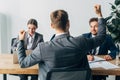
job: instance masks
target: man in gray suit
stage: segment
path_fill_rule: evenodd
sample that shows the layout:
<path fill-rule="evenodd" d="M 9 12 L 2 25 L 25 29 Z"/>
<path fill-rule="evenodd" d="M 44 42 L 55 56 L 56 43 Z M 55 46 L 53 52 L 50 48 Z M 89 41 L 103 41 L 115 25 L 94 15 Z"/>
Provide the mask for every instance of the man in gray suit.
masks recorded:
<path fill-rule="evenodd" d="M 23 42 L 24 40 L 24 49 L 27 50 L 32 50 L 36 48 L 38 43 L 43 42 L 43 35 L 36 32 L 36 30 L 38 27 L 38 25 L 37 20 L 33 19 L 29 19 L 31 20 L 28 20 L 27 27 L 28 27 L 28 31 L 26 33 Z M 17 48 L 18 40 L 19 42 L 18 37 L 15 42 L 14 42 L 12 47 L 13 51 L 14 52 Z M 20 80 L 28 80 L 28 75 L 27 74 L 21 75 L 23 74 L 19 75 L 20 76 Z M 38 80 L 38 75 L 31 75 L 31 80 Z"/>
<path fill-rule="evenodd" d="M 69 31 L 69 21 L 67 12 L 63 10 L 57 10 L 53 12 L 52 12 L 50 16 L 51 18 L 51 26 L 54 30 L 55 28 L 56 33 L 55 37 L 50 41 L 41 43 L 36 47 L 30 55 L 26 56 L 24 46 L 24 41 L 25 31 L 23 30 L 20 31 L 19 36 L 18 51 L 18 55 L 19 63 L 22 69 L 23 68 L 32 66 L 36 64 L 39 64 L 39 80 L 46 80 L 46 75 L 49 70 L 53 68 L 89 68 L 89 65 L 87 59 L 87 52 L 96 47 L 100 45 L 104 41 L 106 34 L 106 30 L 104 20 L 103 18 L 99 18 L 98 23 L 99 28 L 98 29 L 98 33 L 96 37 L 88 39 L 81 36 L 75 37 L 70 36 Z M 102 17 L 101 10 L 101 9 L 100 5 L 95 5 L 95 10 L 98 17 Z"/>

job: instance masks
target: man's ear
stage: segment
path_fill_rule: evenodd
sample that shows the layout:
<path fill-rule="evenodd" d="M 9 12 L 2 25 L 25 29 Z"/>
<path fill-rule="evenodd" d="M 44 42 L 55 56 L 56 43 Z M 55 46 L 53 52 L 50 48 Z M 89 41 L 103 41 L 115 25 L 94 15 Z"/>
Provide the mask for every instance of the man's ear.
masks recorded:
<path fill-rule="evenodd" d="M 70 31 L 69 30 L 70 25 L 69 20 L 66 25 L 67 27 L 66 26 L 66 31 Z"/>
<path fill-rule="evenodd" d="M 55 24 L 51 23 L 51 28 L 55 29 L 54 28 L 54 25 Z"/>

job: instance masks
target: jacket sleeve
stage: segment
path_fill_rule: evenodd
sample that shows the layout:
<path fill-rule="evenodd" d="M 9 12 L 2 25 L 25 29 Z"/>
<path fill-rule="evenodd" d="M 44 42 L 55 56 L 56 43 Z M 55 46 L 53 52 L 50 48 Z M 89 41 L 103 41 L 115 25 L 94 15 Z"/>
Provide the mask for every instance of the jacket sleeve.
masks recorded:
<path fill-rule="evenodd" d="M 108 37 L 108 41 L 107 39 L 108 43 L 108 47 L 110 48 L 108 48 L 110 51 L 109 55 L 114 59 L 116 56 L 117 49 L 113 41 L 111 36 L 109 34 Z"/>
<path fill-rule="evenodd" d="M 40 49 L 39 46 L 41 44 L 38 44 L 34 51 L 33 50 L 31 54 L 26 56 L 26 54 L 24 46 L 24 41 L 22 40 L 20 40 L 17 47 L 18 47 L 18 51 L 17 49 L 18 53 L 17 51 L 18 55 L 18 59 L 19 63 L 22 68 L 29 67 L 34 65 L 41 61 L 42 61 L 41 58 L 40 50 L 38 49 Z"/>

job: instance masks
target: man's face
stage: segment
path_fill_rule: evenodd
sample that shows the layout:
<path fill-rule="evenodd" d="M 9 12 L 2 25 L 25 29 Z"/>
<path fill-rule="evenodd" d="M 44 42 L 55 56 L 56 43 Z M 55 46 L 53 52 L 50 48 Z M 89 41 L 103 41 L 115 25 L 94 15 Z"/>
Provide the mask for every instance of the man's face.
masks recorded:
<path fill-rule="evenodd" d="M 93 35 L 96 35 L 98 31 L 98 22 L 96 21 L 94 21 L 90 23 L 90 30 Z"/>
<path fill-rule="evenodd" d="M 36 29 L 37 29 L 35 25 L 31 24 L 26 25 L 28 26 L 28 32 L 31 36 L 35 33 Z"/>

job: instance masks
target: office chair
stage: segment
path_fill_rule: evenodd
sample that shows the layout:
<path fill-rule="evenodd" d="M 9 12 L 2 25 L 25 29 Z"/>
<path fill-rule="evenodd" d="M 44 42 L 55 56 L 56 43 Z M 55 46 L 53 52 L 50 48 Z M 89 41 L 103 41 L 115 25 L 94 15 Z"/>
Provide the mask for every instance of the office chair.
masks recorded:
<path fill-rule="evenodd" d="M 12 38 L 11 41 L 11 54 L 13 54 L 13 52 L 12 47 L 16 39 L 17 38 Z M 11 75 L 18 76 L 18 74 L 9 74 Z M 6 78 L 6 80 L 7 80 L 7 79 Z"/>
<path fill-rule="evenodd" d="M 11 54 L 13 54 L 12 45 L 13 47 L 14 42 L 16 39 L 17 38 L 12 38 L 11 43 Z"/>
<path fill-rule="evenodd" d="M 91 69 L 87 69 L 83 68 L 82 69 L 80 68 L 79 68 L 75 69 L 77 68 L 73 69 L 64 69 L 59 68 L 55 69 L 51 69 L 47 74 L 46 80 L 92 80 L 91 77 Z"/>
<path fill-rule="evenodd" d="M 11 51 L 10 51 L 12 55 L 13 53 L 12 47 L 14 43 L 14 42 L 16 39 L 17 38 L 12 38 L 11 43 Z M 3 75 L 4 78 L 2 79 L 7 80 L 7 74 L 3 74 Z M 18 76 L 18 74 L 9 74 L 12 75 Z"/>

